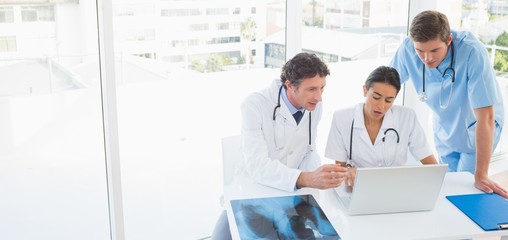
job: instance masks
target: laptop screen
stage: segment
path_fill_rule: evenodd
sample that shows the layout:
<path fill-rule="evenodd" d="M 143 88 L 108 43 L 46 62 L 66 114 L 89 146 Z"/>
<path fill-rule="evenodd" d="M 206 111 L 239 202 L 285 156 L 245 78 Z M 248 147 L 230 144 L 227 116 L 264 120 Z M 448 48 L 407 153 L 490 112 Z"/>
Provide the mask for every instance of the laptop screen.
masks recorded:
<path fill-rule="evenodd" d="M 432 210 L 438 198 L 447 168 L 447 164 L 435 164 L 433 165 L 426 165 L 389 167 L 369 168 L 358 168 L 356 174 L 354 187 L 348 203 L 344 203 L 349 215 L 387 213 Z M 345 187 L 341 186 L 337 190 L 342 202 L 347 201 Z"/>

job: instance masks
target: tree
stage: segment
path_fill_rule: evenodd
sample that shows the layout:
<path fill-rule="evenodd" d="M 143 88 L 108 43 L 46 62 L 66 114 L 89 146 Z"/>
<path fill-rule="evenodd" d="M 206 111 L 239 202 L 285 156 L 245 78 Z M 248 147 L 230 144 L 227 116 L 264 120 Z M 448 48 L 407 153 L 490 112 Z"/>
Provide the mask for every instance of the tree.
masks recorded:
<path fill-rule="evenodd" d="M 508 59 L 507 61 L 508 56 L 507 51 L 497 50 L 495 54 L 494 67 L 494 69 L 500 72 L 508 72 Z"/>
<path fill-rule="evenodd" d="M 315 26 L 316 22 L 316 7 L 318 4 L 316 0 L 312 0 L 310 3 L 310 4 L 312 7 L 312 25 Z"/>
<path fill-rule="evenodd" d="M 220 70 L 223 65 L 222 61 L 221 56 L 217 55 L 213 54 L 215 55 L 210 55 L 207 60 L 207 66 L 206 68 L 207 72 L 216 72 Z"/>
<path fill-rule="evenodd" d="M 309 3 L 311 10 L 311 19 L 309 20 L 304 20 L 303 23 L 305 26 L 309 26 L 323 28 L 324 26 L 323 22 L 324 24 L 323 16 L 317 14 L 317 8 L 321 6 L 318 1 L 314 0 L 311 0 Z"/>
<path fill-rule="evenodd" d="M 508 51 L 504 50 L 496 50 L 495 55 L 494 65 L 494 69 L 500 72 L 508 72 Z M 496 39 L 494 43 L 497 46 L 504 46 L 508 47 L 508 33 L 506 32 L 501 33 Z"/>
<path fill-rule="evenodd" d="M 495 44 L 499 46 L 508 46 L 508 33 L 505 31 L 497 37 L 495 41 Z"/>
<path fill-rule="evenodd" d="M 256 40 L 256 32 L 257 26 L 255 20 L 250 17 L 249 17 L 245 19 L 245 21 L 240 24 L 240 32 L 242 39 L 247 42 L 247 63 L 253 63 L 252 57 L 251 55 L 250 42 L 252 42 L 255 38 Z"/>
<path fill-rule="evenodd" d="M 189 66 L 190 69 L 200 72 L 204 73 L 207 72 L 215 72 L 223 70 L 223 66 L 233 64 L 232 58 L 218 54 L 213 54 L 208 56 L 207 60 L 201 59 L 196 59 L 192 60 Z"/>
<path fill-rule="evenodd" d="M 190 69 L 200 72 L 204 72 L 205 68 L 204 64 L 199 60 L 195 59 L 191 61 L 189 65 Z"/>

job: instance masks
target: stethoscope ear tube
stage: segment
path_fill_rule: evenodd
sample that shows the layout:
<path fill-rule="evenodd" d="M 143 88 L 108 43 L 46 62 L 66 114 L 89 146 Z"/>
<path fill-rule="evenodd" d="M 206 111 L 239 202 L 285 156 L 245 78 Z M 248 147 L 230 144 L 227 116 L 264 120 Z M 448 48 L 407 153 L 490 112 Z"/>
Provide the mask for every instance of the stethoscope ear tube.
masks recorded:
<path fill-rule="evenodd" d="M 450 102 L 454 84 L 455 80 L 455 76 L 454 61 L 455 57 L 454 46 L 453 41 L 449 44 L 451 44 L 451 60 L 449 66 L 449 67 L 444 70 L 441 79 L 441 85 L 439 98 L 439 102 L 440 108 L 445 109 L 447 108 Z M 443 86 L 445 78 L 446 75 L 448 71 L 451 71 L 451 86 L 449 95 L 447 100 L 448 100 L 446 104 L 442 104 L 442 100 Z M 425 63 L 423 63 L 422 84 L 422 91 L 419 95 L 419 100 L 423 102 L 427 102 L 427 96 L 425 88 L 426 87 L 425 70 Z"/>
<path fill-rule="evenodd" d="M 391 131 L 395 132 L 395 133 L 397 137 L 397 141 L 395 142 L 399 143 L 400 139 L 398 132 L 393 128 L 389 128 L 384 131 L 384 135 L 382 139 L 383 142 L 385 142 L 385 140 L 387 132 Z"/>
<path fill-rule="evenodd" d="M 354 118 L 351 125 L 350 138 L 350 142 L 349 161 L 351 165 L 352 155 L 352 146 L 353 138 L 353 134 Z"/>
<path fill-rule="evenodd" d="M 280 97 L 282 89 L 283 86 L 282 85 L 279 89 L 278 96 L 277 104 L 274 109 L 273 112 L 273 121 L 275 121 L 276 110 L 279 108 L 280 108 L 281 104 L 280 106 Z"/>
<path fill-rule="evenodd" d="M 282 89 L 283 87 L 282 85 L 279 89 L 278 96 L 277 104 L 274 108 L 273 113 L 273 121 L 275 121 L 276 117 L 276 113 L 277 109 L 281 107 L 280 101 Z M 310 146 L 312 142 L 311 141 L 312 136 L 311 135 L 312 132 L 311 131 L 312 120 L 311 119 L 311 112 L 309 112 L 309 123 L 308 127 L 309 135 L 308 142 L 309 146 Z"/>
<path fill-rule="evenodd" d="M 347 164 L 352 165 L 352 149 L 354 124 L 354 118 L 353 118 L 350 131 L 350 138 L 349 153 L 349 157 L 347 163 Z M 384 131 L 384 135 L 382 139 L 383 143 L 385 142 L 386 135 L 389 131 L 393 131 L 396 135 L 397 137 L 397 141 L 395 142 L 399 143 L 400 139 L 398 132 L 398 131 L 393 128 L 389 128 Z"/>

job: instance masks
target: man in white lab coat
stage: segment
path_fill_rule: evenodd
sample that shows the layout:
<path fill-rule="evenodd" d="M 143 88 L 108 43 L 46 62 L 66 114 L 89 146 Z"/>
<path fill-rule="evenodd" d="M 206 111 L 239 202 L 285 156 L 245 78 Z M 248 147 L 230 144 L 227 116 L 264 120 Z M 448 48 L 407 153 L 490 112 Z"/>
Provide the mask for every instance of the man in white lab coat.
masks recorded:
<path fill-rule="evenodd" d="M 315 142 L 318 124 L 321 118 L 322 112 L 321 100 L 323 91 L 326 84 L 326 76 L 330 74 L 327 67 L 315 54 L 301 53 L 290 60 L 283 66 L 280 79 L 275 80 L 267 89 L 249 95 L 242 104 L 242 149 L 245 160 L 239 164 L 239 173 L 248 177 L 258 183 L 290 192 L 303 187 L 309 187 L 321 189 L 336 187 L 340 184 L 342 175 L 345 169 L 333 164 L 321 166 L 320 158 L 316 150 Z M 301 118 L 293 115 L 301 113 Z"/>
<path fill-rule="evenodd" d="M 280 79 L 275 80 L 268 88 L 248 96 L 242 104 L 242 149 L 245 160 L 239 164 L 238 177 L 246 178 L 260 184 L 291 192 L 304 187 L 323 189 L 334 188 L 339 186 L 343 180 L 347 169 L 335 164 L 328 164 L 322 165 L 316 150 L 315 142 L 318 124 L 322 113 L 321 100 L 329 70 L 325 63 L 320 60 L 316 55 L 307 53 L 300 53 L 287 62 L 282 69 Z M 228 239 L 229 232 L 226 215 L 224 212 L 216 226 L 212 239 Z"/>

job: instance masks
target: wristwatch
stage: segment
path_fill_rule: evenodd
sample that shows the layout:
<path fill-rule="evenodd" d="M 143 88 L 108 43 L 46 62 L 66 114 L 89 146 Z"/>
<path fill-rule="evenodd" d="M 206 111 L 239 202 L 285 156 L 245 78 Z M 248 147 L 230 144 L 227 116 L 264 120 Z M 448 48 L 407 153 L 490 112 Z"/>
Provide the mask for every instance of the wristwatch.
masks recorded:
<path fill-rule="evenodd" d="M 349 168 L 354 168 L 355 167 L 351 162 L 347 162 L 346 164 L 346 168 L 351 169 Z"/>

